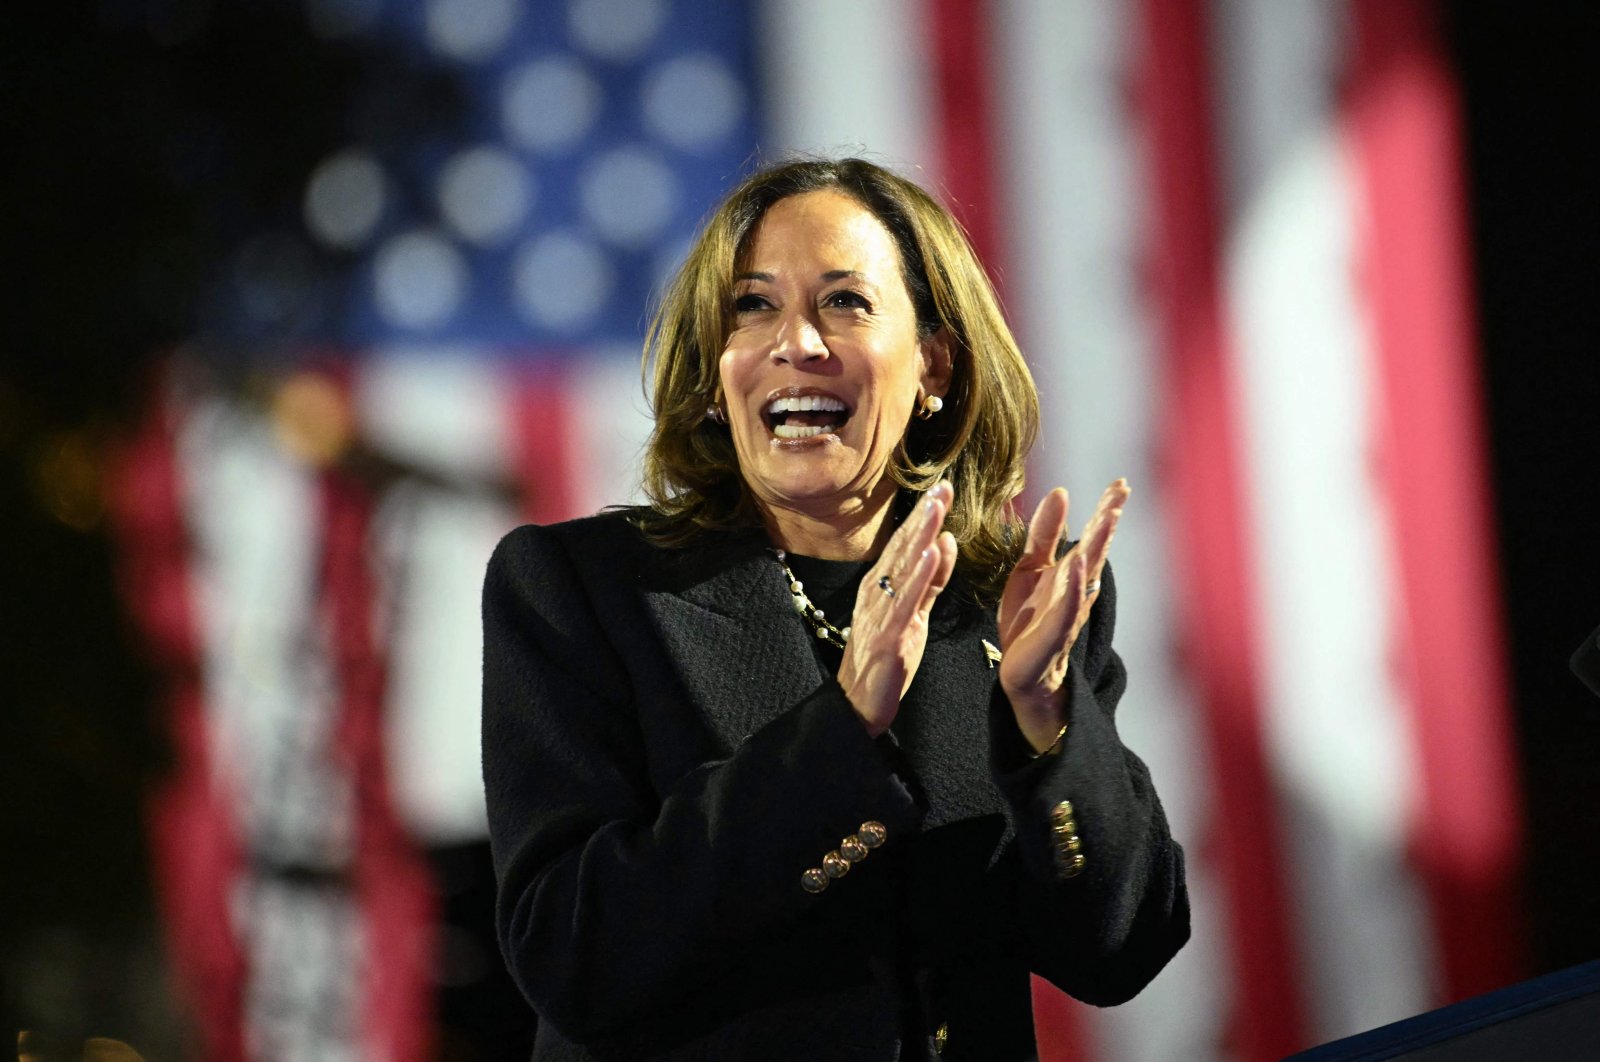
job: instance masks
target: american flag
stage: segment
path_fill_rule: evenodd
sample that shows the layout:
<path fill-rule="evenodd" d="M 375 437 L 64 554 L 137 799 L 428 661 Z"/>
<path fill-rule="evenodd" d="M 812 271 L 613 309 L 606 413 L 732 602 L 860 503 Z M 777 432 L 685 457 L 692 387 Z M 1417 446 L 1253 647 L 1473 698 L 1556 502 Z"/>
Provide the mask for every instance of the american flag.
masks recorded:
<path fill-rule="evenodd" d="M 646 422 L 636 360 L 651 301 L 709 207 L 758 161 L 797 151 L 862 154 L 897 168 L 945 197 L 989 264 L 1040 387 L 1047 425 L 1030 473 L 1033 493 L 1064 482 L 1085 511 L 1103 483 L 1127 474 L 1137 491 L 1118 541 L 1120 648 L 1133 676 L 1118 718 L 1124 739 L 1149 762 L 1189 861 L 1195 939 L 1137 1001 L 1095 1012 L 1035 984 L 1041 1058 L 1059 1060 L 1270 1059 L 1515 980 L 1518 942 L 1509 891 L 1518 856 L 1518 816 L 1468 300 L 1455 90 L 1426 0 L 717 0 L 308 0 L 306 15 L 329 42 L 378 37 L 453 74 L 463 106 L 449 133 L 381 146 L 354 141 L 322 161 L 307 183 L 299 239 L 349 260 L 349 281 L 299 324 L 309 350 L 344 352 L 333 380 L 364 448 L 409 471 L 372 506 L 280 446 L 274 418 L 180 382 L 141 466 L 171 504 L 142 540 L 187 543 L 140 570 L 182 586 L 187 603 L 161 620 L 199 666 L 188 700 L 190 785 L 168 803 L 169 877 L 183 901 L 189 972 L 210 991 L 208 1039 L 214 1056 L 420 1058 L 429 1050 L 424 972 L 428 888 L 403 838 L 439 844 L 483 834 L 477 756 L 478 580 L 492 542 L 516 518 L 561 519 L 632 498 Z M 219 297 L 223 320 L 273 313 L 275 242 L 248 247 Z M 249 869 L 264 859 L 313 871 L 354 868 L 347 892 L 296 889 Z M 521 511 L 495 484 L 520 485 Z"/>

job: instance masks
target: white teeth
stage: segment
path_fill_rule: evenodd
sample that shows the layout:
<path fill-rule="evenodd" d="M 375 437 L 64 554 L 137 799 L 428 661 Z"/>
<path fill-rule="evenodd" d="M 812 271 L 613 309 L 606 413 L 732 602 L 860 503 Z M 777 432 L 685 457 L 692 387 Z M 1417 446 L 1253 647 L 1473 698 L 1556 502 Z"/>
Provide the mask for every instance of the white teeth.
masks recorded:
<path fill-rule="evenodd" d="M 816 426 L 804 427 L 782 424 L 774 426 L 773 431 L 776 437 L 784 439 L 807 438 L 835 430 L 834 428 L 825 426 Z"/>
<path fill-rule="evenodd" d="M 794 397 L 781 397 L 772 401 L 767 408 L 767 414 L 778 415 L 791 412 L 822 411 L 842 412 L 847 408 L 843 402 L 832 397 L 813 395 Z"/>

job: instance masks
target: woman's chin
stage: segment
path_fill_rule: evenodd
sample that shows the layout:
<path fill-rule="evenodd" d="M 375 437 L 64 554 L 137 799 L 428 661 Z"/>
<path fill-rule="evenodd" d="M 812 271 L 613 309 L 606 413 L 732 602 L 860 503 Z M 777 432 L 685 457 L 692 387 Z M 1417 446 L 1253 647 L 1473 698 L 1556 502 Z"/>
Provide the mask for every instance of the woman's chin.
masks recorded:
<path fill-rule="evenodd" d="M 825 517 L 831 513 L 842 515 L 848 512 L 858 512 L 863 505 L 872 508 L 880 492 L 878 488 L 885 482 L 884 476 L 863 476 L 858 465 L 848 468 L 817 468 L 761 477 L 752 485 L 755 494 L 766 508 L 806 512 L 815 517 Z"/>
<path fill-rule="evenodd" d="M 770 505 L 780 508 L 805 511 L 834 506 L 853 494 L 847 481 L 833 478 L 812 477 L 803 479 L 798 478 L 766 483 L 761 493 Z"/>

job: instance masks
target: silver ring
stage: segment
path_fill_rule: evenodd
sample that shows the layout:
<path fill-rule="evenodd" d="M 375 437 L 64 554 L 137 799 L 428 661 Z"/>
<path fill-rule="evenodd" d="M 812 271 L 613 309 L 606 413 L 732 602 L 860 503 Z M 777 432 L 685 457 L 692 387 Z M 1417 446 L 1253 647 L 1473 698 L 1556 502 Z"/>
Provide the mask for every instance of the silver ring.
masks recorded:
<path fill-rule="evenodd" d="M 892 599 L 897 596 L 889 575 L 885 574 L 878 579 L 877 586 Z"/>
<path fill-rule="evenodd" d="M 1086 584 L 1084 590 L 1085 596 L 1089 596 L 1098 592 L 1101 586 L 1101 581 L 1098 579 L 1093 579 Z"/>

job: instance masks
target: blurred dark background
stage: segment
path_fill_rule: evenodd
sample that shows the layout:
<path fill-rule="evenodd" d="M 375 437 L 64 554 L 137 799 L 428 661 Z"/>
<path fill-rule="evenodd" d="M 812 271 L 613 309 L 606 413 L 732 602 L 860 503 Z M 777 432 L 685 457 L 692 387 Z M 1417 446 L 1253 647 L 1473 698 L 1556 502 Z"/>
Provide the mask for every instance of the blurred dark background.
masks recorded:
<path fill-rule="evenodd" d="M 1447 4 L 1449 33 L 1464 96 L 1471 228 L 1498 530 L 1528 828 L 1526 911 L 1536 973 L 1600 957 L 1600 904 L 1594 888 L 1600 850 L 1600 705 L 1568 670 L 1567 661 L 1586 634 L 1600 624 L 1600 310 L 1600 195 L 1600 155 L 1587 118 L 1600 102 L 1600 23 L 1591 4 L 1554 2 L 1519 6 L 1477 3 Z"/>
<path fill-rule="evenodd" d="M 214 385 L 255 406 L 267 401 L 267 379 L 349 277 L 351 257 L 298 237 L 306 181 L 316 163 L 352 139 L 379 153 L 452 126 L 460 116 L 453 74 L 381 39 L 341 40 L 314 33 L 300 5 L 252 0 L 66 0 L 60 3 L 7 5 L 0 13 L 0 59 L 8 162 L 0 170 L 7 313 L 0 383 L 0 770 L 7 788 L 0 825 L 0 1031 L 29 1030 L 28 1058 L 79 1058 L 88 1035 L 126 1040 L 151 1058 L 230 1057 L 240 1046 L 206 1042 L 197 1027 L 219 1015 L 198 1013 L 173 968 L 165 927 L 194 913 L 179 909 L 160 920 L 149 831 L 150 802 L 175 773 L 171 704 L 198 681 L 193 647 L 161 642 L 136 616 L 151 581 L 129 580 L 114 479 L 157 406 L 162 371 L 181 345 Z M 438 925 L 486 955 L 463 979 L 438 956 L 432 1044 L 441 1059 L 527 1058 L 533 1020 L 499 967 L 488 925 L 492 888 L 486 844 L 432 850 Z M 262 873 L 316 887 L 350 887 L 347 870 L 269 865 Z M 254 301 L 245 315 L 228 303 L 242 290 Z M 356 477 L 372 487 L 370 454 Z M 401 199 L 427 194 L 400 184 Z"/>

